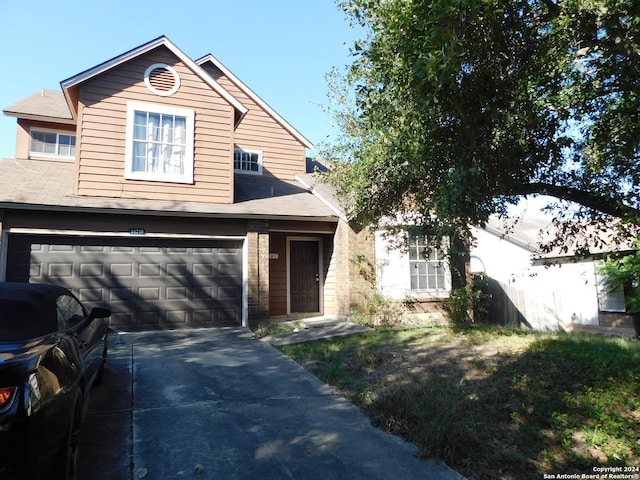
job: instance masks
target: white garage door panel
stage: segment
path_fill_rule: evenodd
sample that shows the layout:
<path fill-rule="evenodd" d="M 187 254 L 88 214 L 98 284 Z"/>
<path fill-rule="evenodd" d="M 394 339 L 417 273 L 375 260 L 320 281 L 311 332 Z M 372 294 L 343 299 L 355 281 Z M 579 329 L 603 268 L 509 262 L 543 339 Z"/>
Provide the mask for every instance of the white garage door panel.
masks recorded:
<path fill-rule="evenodd" d="M 152 239 L 39 236 L 14 234 L 10 236 L 7 274 L 8 280 L 57 283 L 67 286 L 89 305 L 104 305 L 112 310 L 111 325 L 118 330 L 136 330 L 241 325 L 242 265 L 241 242 L 228 240 L 164 240 Z"/>

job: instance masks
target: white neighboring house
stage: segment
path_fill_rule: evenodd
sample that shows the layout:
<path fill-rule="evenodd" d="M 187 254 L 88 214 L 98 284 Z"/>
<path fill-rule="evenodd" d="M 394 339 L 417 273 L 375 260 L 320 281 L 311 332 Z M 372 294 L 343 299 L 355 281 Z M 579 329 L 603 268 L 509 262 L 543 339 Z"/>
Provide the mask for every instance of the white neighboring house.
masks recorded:
<path fill-rule="evenodd" d="M 471 228 L 476 241 L 470 252 L 470 273 L 483 274 L 490 279 L 490 287 L 493 297 L 490 314 L 500 324 L 525 326 L 537 330 L 571 330 L 573 326 L 588 326 L 628 324 L 623 293 L 613 294 L 605 289 L 597 272 L 597 266 L 603 252 L 594 252 L 590 258 L 580 258 L 570 255 L 545 255 L 538 247 L 540 231 L 551 224 L 545 216 L 527 214 L 512 228 L 507 229 L 501 221 L 492 218 L 485 228 Z M 433 249 L 427 258 L 423 255 L 426 243 L 424 238 L 411 238 L 407 248 L 398 248 L 398 238 L 390 237 L 386 230 L 379 230 L 374 233 L 378 291 L 389 299 L 424 305 L 418 311 L 435 311 L 441 300 L 449 296 L 451 289 L 451 275 L 448 263 L 438 250 Z"/>
<path fill-rule="evenodd" d="M 589 257 L 578 257 L 570 253 L 562 254 L 545 254 L 538 247 L 541 232 L 549 227 L 550 219 L 539 215 L 525 215 L 515 226 L 507 229 L 502 221 L 492 218 L 484 229 L 472 228 L 476 243 L 471 251 L 470 271 L 474 274 L 483 274 L 490 279 L 492 291 L 501 290 L 504 295 L 500 301 L 495 294 L 492 314 L 496 315 L 497 304 L 501 301 L 519 314 L 519 322 L 537 330 L 562 330 L 569 331 L 576 326 L 606 326 L 627 324 L 631 322 L 625 313 L 625 303 L 623 292 L 610 292 L 606 289 L 598 272 L 598 267 L 603 251 L 592 251 Z"/>

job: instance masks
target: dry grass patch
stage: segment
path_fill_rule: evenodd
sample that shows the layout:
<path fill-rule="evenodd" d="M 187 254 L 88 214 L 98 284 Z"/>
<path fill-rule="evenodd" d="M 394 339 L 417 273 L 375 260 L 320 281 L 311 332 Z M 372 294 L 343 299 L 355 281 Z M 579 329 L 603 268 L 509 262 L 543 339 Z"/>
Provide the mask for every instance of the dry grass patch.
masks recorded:
<path fill-rule="evenodd" d="M 461 335 L 444 328 L 418 328 L 407 330 L 380 329 L 370 334 L 287 347 L 281 349 L 332 386 L 340 393 L 362 407 L 373 423 L 419 445 L 422 456 L 440 458 L 470 479 L 539 479 L 543 473 L 590 473 L 593 466 L 640 465 L 640 437 L 638 433 L 640 410 L 640 343 L 599 337 L 537 334 L 497 329 L 475 329 Z"/>

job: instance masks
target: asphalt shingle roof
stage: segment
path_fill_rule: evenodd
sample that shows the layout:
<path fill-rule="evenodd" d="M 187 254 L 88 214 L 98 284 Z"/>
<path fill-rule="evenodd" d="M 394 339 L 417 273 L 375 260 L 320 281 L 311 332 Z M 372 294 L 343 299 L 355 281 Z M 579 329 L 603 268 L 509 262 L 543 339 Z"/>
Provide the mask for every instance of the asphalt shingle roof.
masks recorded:
<path fill-rule="evenodd" d="M 72 120 L 72 115 L 62 92 L 53 90 L 43 89 L 3 109 L 3 112 L 8 115 L 18 117 L 25 116 L 51 117 L 51 118 Z"/>
<path fill-rule="evenodd" d="M 0 163 L 0 208 L 14 208 L 52 210 L 112 210 L 121 213 L 142 213 L 162 215 L 189 214 L 196 216 L 207 216 L 231 218 L 260 218 L 337 221 L 337 216 L 332 210 L 300 183 L 295 181 L 284 181 L 263 177 L 237 176 L 235 183 L 236 198 L 234 204 L 216 204 L 201 202 L 183 202 L 122 198 L 79 196 L 73 194 L 75 177 L 73 163 L 33 160 L 3 159 Z"/>

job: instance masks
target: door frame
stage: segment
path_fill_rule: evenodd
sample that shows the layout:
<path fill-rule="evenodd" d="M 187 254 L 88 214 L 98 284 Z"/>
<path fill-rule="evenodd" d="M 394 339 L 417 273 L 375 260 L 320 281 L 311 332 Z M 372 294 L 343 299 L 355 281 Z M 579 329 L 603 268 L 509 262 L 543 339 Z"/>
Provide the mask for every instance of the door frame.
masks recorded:
<path fill-rule="evenodd" d="M 291 241 L 303 241 L 316 242 L 318 245 L 318 270 L 319 274 L 318 289 L 318 298 L 319 312 L 317 313 L 323 314 L 324 310 L 324 286 L 323 263 L 323 241 L 322 237 L 314 236 L 287 236 L 286 241 L 286 271 L 287 293 L 287 316 L 295 315 L 297 312 L 292 314 L 291 307 Z"/>

